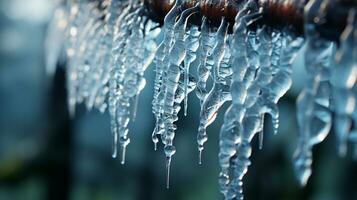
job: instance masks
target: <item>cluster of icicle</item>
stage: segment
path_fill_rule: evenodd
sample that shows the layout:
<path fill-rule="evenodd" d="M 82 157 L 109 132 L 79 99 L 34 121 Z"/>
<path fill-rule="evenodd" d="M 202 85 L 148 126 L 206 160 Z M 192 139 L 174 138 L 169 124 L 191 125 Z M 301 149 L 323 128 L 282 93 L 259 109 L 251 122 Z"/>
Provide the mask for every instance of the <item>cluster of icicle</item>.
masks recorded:
<path fill-rule="evenodd" d="M 326 138 L 332 127 L 337 139 L 338 145 L 338 153 L 342 156 L 346 155 L 348 142 L 354 143 L 354 155 L 357 159 L 357 85 L 356 81 L 357 75 L 357 13 L 355 9 L 350 9 L 349 13 L 347 26 L 340 37 L 339 48 L 332 42 L 321 39 L 315 29 L 314 23 L 318 23 L 324 20 L 325 14 L 318 9 L 324 5 L 322 1 L 317 0 L 309 2 L 305 9 L 305 18 L 309 19 L 313 13 L 319 13 L 319 16 L 314 16 L 314 22 L 307 21 L 305 25 L 306 48 L 305 57 L 305 65 L 308 76 L 305 87 L 297 99 L 297 117 L 300 130 L 300 135 L 297 149 L 294 156 L 294 165 L 301 185 L 305 185 L 312 172 L 311 168 L 312 162 L 312 147 L 320 143 Z"/>
<path fill-rule="evenodd" d="M 58 1 L 53 20 L 50 24 L 50 32 L 48 40 L 48 52 L 47 66 L 49 73 L 53 73 L 56 63 L 61 55 L 61 46 L 63 42 L 67 60 L 68 104 L 71 115 L 74 115 L 76 104 L 84 103 L 88 110 L 96 108 L 103 112 L 108 109 L 111 117 L 111 128 L 113 136 L 113 147 L 112 156 L 116 158 L 118 142 L 122 152 L 121 162 L 124 164 L 126 147 L 130 142 L 128 135 L 128 124 L 131 118 L 135 118 L 137 104 L 140 93 L 145 86 L 146 82 L 143 76 L 145 71 L 153 59 L 156 46 L 155 39 L 159 31 L 153 30 L 157 25 L 149 20 L 143 15 L 144 9 L 143 5 L 135 1 L 104 0 L 106 1 L 70 1 L 66 2 Z"/>
<path fill-rule="evenodd" d="M 113 136 L 113 157 L 117 157 L 117 145 L 122 149 L 121 163 L 125 163 L 125 150 L 130 141 L 128 134 L 128 122 L 135 117 L 138 98 L 145 85 L 144 72 L 150 64 L 155 67 L 154 94 L 152 108 L 156 121 L 152 137 L 156 151 L 158 142 L 162 142 L 166 158 L 167 176 L 167 187 L 169 187 L 169 177 L 171 160 L 176 151 L 173 141 L 176 129 L 175 123 L 183 102 L 185 116 L 187 112 L 188 93 L 195 92 L 200 101 L 201 108 L 197 139 L 200 164 L 202 160 L 202 153 L 207 137 L 206 128 L 214 122 L 218 112 L 224 103 L 229 103 L 220 133 L 220 142 L 219 161 L 221 168 L 219 179 L 220 190 L 226 199 L 243 199 L 242 180 L 250 164 L 251 142 L 255 135 L 259 136 L 260 149 L 263 144 L 263 127 L 265 114 L 271 115 L 273 132 L 277 134 L 279 123 L 278 101 L 291 86 L 292 63 L 298 51 L 304 43 L 304 39 L 296 37 L 284 30 L 275 30 L 269 27 L 261 27 L 256 30 L 251 30 L 247 27 L 261 17 L 260 9 L 255 0 L 249 0 L 242 2 L 234 24 L 229 24 L 223 17 L 217 30 L 207 18 L 203 17 L 201 27 L 189 25 L 188 21 L 192 15 L 199 12 L 198 5 L 185 10 L 182 0 L 177 0 L 165 18 L 161 28 L 145 17 L 143 4 L 136 0 L 71 1 L 65 3 L 59 0 L 49 29 L 47 66 L 50 73 L 54 72 L 56 63 L 62 56 L 61 46 L 64 44 L 67 63 L 68 101 L 70 113 L 74 115 L 76 103 L 84 103 L 88 109 L 96 108 L 103 112 L 108 109 L 111 117 L 111 128 Z M 307 48 L 305 58 L 308 75 L 307 85 L 297 99 L 298 121 L 301 131 L 298 147 L 295 156 L 295 167 L 301 183 L 305 184 L 311 172 L 312 153 L 311 148 L 325 138 L 332 126 L 332 113 L 335 113 L 334 127 L 338 138 L 340 154 L 345 154 L 348 141 L 355 142 L 357 156 L 357 131 L 351 128 L 353 123 L 357 124 L 357 106 L 354 106 L 357 93 L 355 83 L 357 68 L 356 60 L 357 50 L 356 38 L 357 24 L 356 12 L 351 9 L 348 26 L 341 37 L 341 45 L 337 51 L 333 43 L 319 38 L 312 24 L 306 23 L 305 27 Z M 311 1 L 310 10 L 320 6 L 321 1 Z M 161 30 L 162 42 L 156 47 L 155 40 Z M 233 26 L 233 34 L 228 34 L 229 25 Z"/>

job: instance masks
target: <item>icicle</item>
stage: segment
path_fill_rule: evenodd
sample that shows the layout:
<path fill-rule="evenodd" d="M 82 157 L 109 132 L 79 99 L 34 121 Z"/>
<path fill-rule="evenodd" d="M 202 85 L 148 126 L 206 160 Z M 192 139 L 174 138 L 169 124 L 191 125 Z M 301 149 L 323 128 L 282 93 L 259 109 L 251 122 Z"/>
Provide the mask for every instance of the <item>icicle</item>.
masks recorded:
<path fill-rule="evenodd" d="M 298 147 L 294 155 L 294 167 L 300 183 L 303 187 L 306 184 L 311 173 L 312 155 L 312 150 L 313 146 L 323 141 L 329 132 L 332 124 L 332 117 L 329 109 L 330 105 L 331 86 L 329 82 L 331 73 L 330 66 L 332 60 L 333 48 L 332 43 L 319 38 L 319 36 L 314 25 L 307 23 L 305 25 L 305 33 L 307 41 L 305 56 L 305 63 L 307 74 L 306 86 L 300 94 L 297 100 L 297 116 L 300 133 Z"/>
<path fill-rule="evenodd" d="M 187 54 L 184 60 L 184 64 L 185 84 L 185 89 L 184 108 L 184 113 L 185 117 L 187 115 L 188 95 L 189 91 L 188 93 L 189 74 L 190 68 L 191 63 L 196 59 L 196 52 L 199 46 L 198 39 L 200 32 L 199 32 L 197 27 L 191 27 L 186 39 L 185 40 L 185 44 L 186 44 L 185 48 L 187 49 Z"/>
<path fill-rule="evenodd" d="M 290 74 L 288 73 L 291 69 L 291 65 L 292 61 L 301 45 L 301 41 L 299 39 L 296 41 L 288 42 L 286 48 L 285 46 L 281 60 L 281 70 L 274 76 L 272 80 L 267 86 L 269 89 L 269 91 L 262 90 L 262 93 L 257 100 L 255 104 L 248 108 L 245 113 L 244 117 L 242 121 L 243 132 L 241 134 L 241 138 L 240 142 L 237 146 L 237 156 L 234 161 L 235 165 L 234 174 L 234 179 L 232 184 L 230 188 L 232 192 L 237 194 L 238 199 L 242 198 L 242 193 L 241 189 L 242 179 L 247 170 L 250 163 L 249 158 L 251 154 L 251 148 L 250 143 L 255 134 L 259 132 L 259 128 L 261 127 L 261 117 L 263 113 L 268 113 L 273 116 L 273 119 L 278 117 L 277 102 L 281 96 L 285 93 L 290 86 L 291 80 Z M 259 84 L 259 80 L 255 80 L 254 84 Z M 269 99 L 269 102 L 266 102 L 266 99 Z"/>
<path fill-rule="evenodd" d="M 165 71 L 168 60 L 167 55 L 172 45 L 172 41 L 174 36 L 174 25 L 177 18 L 181 10 L 180 8 L 183 0 L 176 0 L 175 4 L 169 12 L 165 17 L 163 26 L 161 29 L 164 35 L 161 43 L 158 47 L 153 62 L 156 68 L 156 74 L 154 84 L 154 92 L 152 104 L 152 110 L 156 120 L 155 128 L 152 134 L 152 140 L 154 144 L 154 148 L 156 151 L 157 147 L 158 139 L 157 135 L 161 135 L 163 131 L 163 125 L 160 120 L 160 116 L 162 112 L 162 108 L 160 106 L 163 97 L 158 95 L 163 93 L 161 89 L 163 79 L 163 75 Z"/>
<path fill-rule="evenodd" d="M 79 50 L 78 57 L 78 62 L 73 65 L 78 65 L 77 88 L 77 103 L 83 102 L 87 102 L 88 98 L 90 94 L 90 89 L 93 85 L 92 84 L 94 77 L 96 77 L 95 71 L 96 69 L 96 65 L 93 65 L 94 59 L 97 52 L 96 49 L 100 40 L 100 35 L 103 33 L 99 30 L 103 27 L 101 20 L 99 22 L 97 18 L 90 17 L 90 19 L 86 25 L 81 32 L 83 35 L 78 39 L 79 43 L 82 43 Z M 96 13 L 95 7 L 93 11 L 91 8 L 92 13 Z"/>
<path fill-rule="evenodd" d="M 249 167 L 252 148 L 250 142 L 259 133 L 259 149 L 263 144 L 264 114 L 270 114 L 275 134 L 278 130 L 279 118 L 278 101 L 287 91 L 291 84 L 292 62 L 303 41 L 288 34 L 283 30 L 276 31 L 268 27 L 254 26 L 257 31 L 247 28 L 262 16 L 256 0 L 248 0 L 240 4 L 233 29 L 233 34 L 227 35 L 228 23 L 223 19 L 216 33 L 208 19 L 203 16 L 201 28 L 193 26 L 186 30 L 189 17 L 200 10 L 199 5 L 186 9 L 183 0 L 178 0 L 166 16 L 162 27 L 163 39 L 158 49 L 154 41 L 157 31 L 149 31 L 155 26 L 144 14 L 144 3 L 136 0 L 69 1 L 57 0 L 57 9 L 50 26 L 47 44 L 48 53 L 46 63 L 48 72 L 53 75 L 56 63 L 60 59 L 63 45 L 67 59 L 68 106 L 70 114 L 74 116 L 76 103 L 84 103 L 88 109 L 96 108 L 103 112 L 108 108 L 111 119 L 111 130 L 113 135 L 112 156 L 116 158 L 118 142 L 121 149 L 121 163 L 124 164 L 126 148 L 130 141 L 128 135 L 130 118 L 135 119 L 140 94 L 146 83 L 143 74 L 153 58 L 156 69 L 152 107 L 156 122 L 152 137 L 156 149 L 160 134 L 163 145 L 166 161 L 166 186 L 169 187 L 171 162 L 176 149 L 173 144 L 179 112 L 183 101 L 184 115 L 187 114 L 188 94 L 194 90 L 200 101 L 200 121 L 197 139 L 200 165 L 204 146 L 207 139 L 206 128 L 213 122 L 221 106 L 227 101 L 233 101 L 224 115 L 224 123 L 220 132 L 220 142 L 219 162 L 221 169 L 219 180 L 220 190 L 227 199 L 243 199 L 243 178 Z M 337 135 L 339 154 L 346 155 L 348 141 L 354 144 L 354 155 L 357 160 L 357 63 L 357 31 L 356 8 L 350 8 L 347 26 L 340 38 L 340 47 L 334 59 L 334 69 L 330 65 L 330 60 L 334 51 L 333 43 L 322 40 L 315 30 L 317 24 L 324 21 L 324 11 L 321 6 L 326 1 L 316 0 L 308 3 L 305 7 L 305 34 L 308 43 L 305 58 L 308 85 L 304 88 L 297 101 L 298 123 L 301 128 L 298 146 L 294 156 L 294 166 L 301 184 L 305 185 L 311 173 L 312 153 L 313 146 L 323 141 L 332 126 L 332 109 L 335 113 L 334 129 Z M 190 68 L 197 63 L 198 83 L 189 72 Z M 314 14 L 311 19 L 310 12 Z M 314 22 L 309 24 L 312 18 Z"/>
<path fill-rule="evenodd" d="M 210 66 L 214 71 L 214 84 L 211 90 L 208 94 L 204 99 L 200 113 L 200 122 L 198 130 L 198 134 L 197 139 L 199 155 L 199 164 L 201 164 L 201 156 L 204 146 L 204 144 L 207 140 L 206 128 L 215 120 L 218 110 L 222 106 L 224 102 L 230 99 L 229 89 L 229 85 L 225 81 L 220 79 L 220 66 L 223 59 L 225 53 L 228 25 L 224 18 L 223 18 L 220 26 L 216 34 L 216 42 L 211 55 L 206 60 L 212 60 L 212 66 Z"/>
<path fill-rule="evenodd" d="M 334 129 L 337 136 L 338 144 L 338 150 L 340 155 L 343 156 L 347 153 L 347 146 L 348 134 L 352 125 L 351 116 L 354 110 L 356 100 L 352 91 L 352 88 L 356 82 L 357 72 L 357 66 L 356 62 L 357 58 L 357 44 L 356 39 L 357 33 L 357 13 L 355 9 L 351 9 L 348 19 L 348 24 L 341 36 L 340 41 L 341 45 L 336 55 L 335 59 L 335 63 L 336 67 L 333 68 L 333 74 L 334 74 L 331 78 L 331 82 L 333 86 L 333 98 L 335 115 L 334 124 Z"/>
<path fill-rule="evenodd" d="M 210 56 L 215 43 L 214 38 L 214 34 L 210 29 L 210 24 L 209 20 L 205 17 L 203 17 L 201 29 L 201 34 L 199 38 L 199 46 L 197 52 L 197 59 L 199 63 L 197 69 L 198 81 L 196 90 L 196 94 L 197 96 L 200 100 L 201 106 L 201 111 L 202 109 L 202 104 L 208 93 L 209 92 L 207 88 L 207 81 L 209 77 L 211 69 L 211 66 L 213 61 L 210 59 L 214 58 Z"/>
<path fill-rule="evenodd" d="M 259 60 L 260 68 L 257 75 L 256 81 L 257 81 L 260 88 L 261 93 L 266 94 L 264 93 L 269 93 L 269 89 L 265 87 L 271 82 L 273 75 L 273 71 L 271 62 L 272 56 L 272 34 L 268 32 L 269 31 L 265 29 L 261 29 L 258 35 L 260 43 L 258 50 L 259 54 Z M 259 147 L 261 150 L 263 143 L 263 134 L 264 118 L 264 114 L 262 114 L 261 119 L 261 124 L 259 128 L 260 129 L 261 129 L 259 133 Z M 273 133 L 276 134 L 279 128 L 275 125 L 278 124 L 277 119 L 272 117 L 273 123 Z M 269 99 L 265 99 L 263 100 L 269 103 Z"/>
<path fill-rule="evenodd" d="M 106 53 L 111 51 L 112 47 L 112 41 L 114 28 L 116 21 L 115 21 L 117 17 L 123 2 L 115 2 L 107 0 L 101 2 L 100 6 L 105 10 L 99 14 L 99 19 L 104 18 L 103 27 L 101 27 L 101 32 L 99 38 L 99 43 L 96 47 L 96 53 L 94 56 L 94 61 L 92 65 L 94 65 L 95 73 L 96 75 L 92 81 L 93 86 L 89 92 L 89 96 L 86 102 L 88 109 L 90 109 L 94 106 L 102 112 L 104 112 L 107 106 L 106 101 L 108 88 L 107 84 L 110 78 L 110 73 L 113 60 L 111 54 Z M 134 2 L 129 2 L 128 6 L 131 11 L 130 15 L 125 15 L 124 21 L 130 28 L 132 19 L 127 17 L 134 16 L 140 14 L 139 10 L 143 6 Z"/>
<path fill-rule="evenodd" d="M 144 37 L 144 33 L 147 29 L 151 29 L 152 27 L 145 24 L 145 18 L 141 17 L 142 7 L 138 6 L 132 13 L 128 15 L 128 19 L 133 19 L 126 22 L 130 28 L 127 30 L 129 34 L 126 39 L 125 45 L 131 48 L 126 48 L 124 52 L 125 58 L 122 63 L 125 67 L 125 71 L 121 80 L 118 84 L 119 91 L 117 101 L 116 115 L 117 129 L 119 136 L 119 142 L 122 150 L 121 163 L 125 164 L 125 157 L 126 147 L 130 141 L 128 137 L 128 124 L 132 115 L 135 110 L 137 100 L 140 93 L 145 86 L 146 82 L 143 76 L 146 69 L 150 63 L 152 58 L 152 54 L 153 44 L 150 37 Z M 131 110 L 133 102 L 135 107 Z"/>
<path fill-rule="evenodd" d="M 123 81 L 124 77 L 125 69 L 124 63 L 125 53 L 125 48 L 126 43 L 125 43 L 129 33 L 130 32 L 126 30 L 130 27 L 126 23 L 124 19 L 128 14 L 130 9 L 130 5 L 116 18 L 113 32 L 113 42 L 112 47 L 111 54 L 113 58 L 113 62 L 110 73 L 109 84 L 109 97 L 108 101 L 109 107 L 109 112 L 111 119 L 111 130 L 113 137 L 112 152 L 112 156 L 114 159 L 117 155 L 118 132 L 117 123 L 117 107 L 119 95 L 121 94 L 119 91 L 119 83 Z M 121 28 L 115 28 L 119 26 Z"/>
<path fill-rule="evenodd" d="M 122 92 L 118 97 L 116 118 L 118 125 L 119 141 L 121 148 L 122 152 L 121 163 L 124 164 L 125 162 L 125 158 L 126 146 L 130 143 L 130 139 L 128 137 L 128 128 L 127 128 L 130 118 L 130 112 L 131 100 L 137 95 L 139 95 L 140 91 L 144 88 L 145 84 L 145 79 L 142 77 L 143 73 L 147 66 L 142 65 L 143 56 L 143 52 L 144 48 L 142 48 L 143 37 L 143 33 L 140 26 L 141 22 L 141 18 L 139 13 L 142 10 L 138 9 L 134 15 L 133 21 L 130 23 L 131 27 L 131 32 L 127 39 L 126 45 L 131 47 L 126 49 L 126 58 L 124 64 L 126 68 L 123 81 L 119 83 L 119 87 L 122 88 Z"/>
<path fill-rule="evenodd" d="M 255 14 L 247 15 L 248 12 L 256 9 L 256 5 L 254 1 L 248 1 L 238 13 L 235 19 L 234 29 L 232 42 L 230 47 L 233 58 L 232 63 L 232 68 L 233 72 L 232 79 L 233 82 L 231 86 L 232 104 L 227 111 L 225 115 L 224 123 L 221 129 L 220 136 L 220 144 L 219 161 L 221 168 L 219 179 L 220 189 L 226 199 L 233 199 L 242 193 L 241 188 L 241 178 L 233 174 L 235 164 L 232 160 L 236 160 L 237 148 L 238 143 L 241 143 L 240 133 L 243 131 L 241 123 L 245 112 L 244 104 L 246 97 L 246 91 L 247 87 L 243 81 L 244 77 L 249 66 L 247 58 L 247 48 L 246 44 L 247 40 L 247 31 L 246 27 L 250 18 L 255 16 Z M 243 198 L 238 196 L 238 199 Z M 229 177 L 233 175 L 233 178 Z"/>
<path fill-rule="evenodd" d="M 164 78 L 160 92 L 164 92 L 164 97 L 162 102 L 160 102 L 163 112 L 162 117 L 162 121 L 164 124 L 164 133 L 161 135 L 164 146 L 164 151 L 166 156 L 167 174 L 167 187 L 169 187 L 169 173 L 171 161 L 172 156 L 175 154 L 176 150 L 173 145 L 173 141 L 175 134 L 176 127 L 174 124 L 175 119 L 174 110 L 174 105 L 176 92 L 179 84 L 180 72 L 181 74 L 180 66 L 186 56 L 186 52 L 184 40 L 188 18 L 193 14 L 198 11 L 199 6 L 197 6 L 184 10 L 182 13 L 179 20 L 175 23 L 174 28 L 175 39 L 171 49 L 168 55 L 169 60 L 167 69 Z"/>
<path fill-rule="evenodd" d="M 90 99 L 89 100 L 89 107 L 94 106 L 102 112 L 104 112 L 107 106 L 106 101 L 107 99 L 107 95 L 109 92 L 109 98 L 113 98 L 110 93 L 110 84 L 114 60 L 114 56 L 107 52 L 112 52 L 113 46 L 113 41 L 115 30 L 116 23 L 117 19 L 121 20 L 121 17 L 125 16 L 128 10 L 124 9 L 122 15 L 119 14 L 119 10 L 123 7 L 122 3 L 114 0 L 108 0 L 102 4 L 107 4 L 104 12 L 104 21 L 105 21 L 103 29 L 103 33 L 101 37 L 101 45 L 103 49 L 103 54 L 101 57 L 101 61 L 98 67 L 103 69 L 102 73 L 101 78 L 99 78 L 100 83 L 99 83 L 97 88 L 93 91 Z M 110 100 L 108 99 L 108 104 L 110 104 Z"/>
<path fill-rule="evenodd" d="M 301 38 L 293 38 L 292 36 L 286 35 L 284 38 L 284 42 L 283 47 L 281 53 L 279 69 L 274 75 L 271 81 L 266 87 L 268 96 L 266 97 L 268 101 L 267 104 L 273 104 L 270 111 L 268 112 L 271 116 L 273 120 L 273 129 L 277 130 L 279 123 L 279 115 L 276 104 L 283 95 L 287 92 L 290 87 L 292 83 L 291 77 L 292 69 L 292 64 L 298 52 L 302 45 L 304 40 Z"/>

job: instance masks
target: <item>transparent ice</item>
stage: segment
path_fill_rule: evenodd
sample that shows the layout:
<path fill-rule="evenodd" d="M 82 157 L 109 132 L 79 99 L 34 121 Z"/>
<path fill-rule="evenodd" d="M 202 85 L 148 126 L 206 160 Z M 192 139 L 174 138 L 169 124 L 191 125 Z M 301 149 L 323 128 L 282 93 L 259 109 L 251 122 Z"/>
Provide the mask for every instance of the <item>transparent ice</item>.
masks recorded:
<path fill-rule="evenodd" d="M 300 130 L 299 138 L 294 156 L 294 168 L 299 181 L 302 185 L 306 184 L 312 172 L 312 148 L 324 140 L 333 126 L 337 137 L 339 155 L 344 156 L 349 142 L 354 145 L 354 155 L 357 159 L 357 86 L 356 82 L 357 72 L 357 11 L 351 8 L 348 18 L 348 24 L 340 38 L 339 44 L 321 39 L 315 29 L 315 22 L 325 20 L 323 10 L 313 22 L 305 20 L 305 28 L 304 39 L 297 37 L 286 29 L 275 29 L 264 25 L 253 28 L 249 27 L 262 17 L 259 6 L 255 0 L 243 1 L 232 25 L 223 17 L 218 28 L 209 19 L 203 16 L 200 27 L 189 23 L 189 18 L 199 12 L 199 5 L 186 9 L 183 0 L 177 0 L 166 16 L 161 27 L 146 17 L 144 5 L 139 0 L 67 1 L 56 0 L 56 7 L 53 18 L 49 25 L 48 36 L 46 42 L 47 56 L 46 60 L 47 70 L 50 75 L 54 74 L 57 63 L 66 59 L 68 98 L 68 105 L 71 116 L 75 114 L 76 104 L 84 103 L 88 110 L 95 108 L 102 112 L 108 111 L 111 118 L 111 130 L 113 138 L 112 156 L 117 157 L 119 145 L 121 153 L 121 163 L 125 164 L 125 154 L 127 146 L 130 142 L 128 125 L 141 110 L 137 107 L 140 94 L 146 84 L 144 73 L 150 65 L 155 68 L 154 92 L 152 104 L 152 111 L 156 121 L 151 137 L 157 150 L 157 143 L 162 142 L 166 159 L 167 187 L 169 186 L 171 160 L 176 151 L 174 143 L 178 114 L 182 109 L 186 117 L 188 104 L 188 94 L 194 91 L 200 102 L 200 112 L 197 139 L 200 165 L 207 136 L 207 127 L 214 122 L 219 111 L 223 104 L 228 104 L 220 134 L 218 159 L 221 170 L 219 177 L 219 188 L 225 199 L 243 199 L 243 178 L 251 163 L 250 158 L 252 150 L 251 142 L 256 134 L 259 138 L 259 149 L 263 146 L 263 131 L 264 123 L 271 123 L 273 128 L 272 133 L 278 133 L 279 119 L 278 101 L 288 90 L 292 83 L 292 63 L 301 47 L 305 44 L 305 53 L 306 85 L 297 99 L 297 119 Z M 323 4 L 322 0 L 309 1 L 305 9 L 306 18 Z M 263 122 L 266 114 L 270 115 L 271 122 Z M 162 40 L 156 44 L 160 34 Z"/>

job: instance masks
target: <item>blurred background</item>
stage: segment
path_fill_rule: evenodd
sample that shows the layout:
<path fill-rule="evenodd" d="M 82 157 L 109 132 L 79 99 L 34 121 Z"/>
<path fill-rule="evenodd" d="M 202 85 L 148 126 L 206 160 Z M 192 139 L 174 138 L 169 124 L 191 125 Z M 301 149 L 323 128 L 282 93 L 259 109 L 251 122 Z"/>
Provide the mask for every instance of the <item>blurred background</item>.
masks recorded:
<path fill-rule="evenodd" d="M 0 200 L 50 200 L 54 199 L 69 200 L 182 200 L 212 200 L 223 199 L 218 190 L 218 137 L 224 111 L 221 111 L 215 123 L 208 128 L 209 139 L 203 155 L 203 164 L 199 167 L 197 159 L 196 133 L 198 127 L 199 103 L 194 94 L 190 95 L 188 116 L 179 115 L 177 136 L 175 140 L 177 151 L 173 159 L 171 173 L 171 189 L 165 189 L 165 163 L 162 148 L 155 152 L 151 140 L 151 135 L 154 125 L 154 120 L 151 110 L 151 105 L 153 86 L 153 66 L 146 73 L 147 85 L 140 97 L 137 119 L 131 126 L 131 143 L 128 147 L 126 165 L 121 165 L 119 159 L 111 159 L 111 137 L 108 114 L 101 115 L 98 111 L 86 112 L 83 106 L 79 106 L 75 119 L 69 118 L 66 106 L 66 92 L 63 66 L 58 68 L 54 78 L 46 75 L 44 63 L 44 42 L 48 22 L 51 16 L 53 7 L 50 0 L 0 0 Z M 342 158 L 337 157 L 334 134 L 330 134 L 325 142 L 314 149 L 313 174 L 306 188 L 301 188 L 295 178 L 292 165 L 292 156 L 297 140 L 298 133 L 295 115 L 295 100 L 304 83 L 304 72 L 301 54 L 294 65 L 294 86 L 279 104 L 281 114 L 279 134 L 275 136 L 271 133 L 271 127 L 268 122 L 265 127 L 265 138 L 263 151 L 258 149 L 257 138 L 253 143 L 252 165 L 244 179 L 244 191 L 246 199 L 322 200 L 357 199 L 357 162 L 353 162 L 350 157 Z"/>

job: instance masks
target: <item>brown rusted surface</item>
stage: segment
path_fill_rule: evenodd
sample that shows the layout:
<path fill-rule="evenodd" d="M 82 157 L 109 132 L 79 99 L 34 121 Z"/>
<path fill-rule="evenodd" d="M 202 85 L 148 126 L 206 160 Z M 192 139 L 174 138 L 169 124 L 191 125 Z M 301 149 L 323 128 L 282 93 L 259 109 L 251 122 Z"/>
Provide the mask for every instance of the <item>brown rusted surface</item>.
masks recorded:
<path fill-rule="evenodd" d="M 298 11 L 292 1 L 285 1 L 285 3 L 278 2 L 274 0 L 257 0 L 259 5 L 265 9 L 263 11 L 264 15 L 262 23 L 267 24 L 274 27 L 280 27 L 284 26 L 288 24 L 293 27 L 295 27 L 298 32 L 302 32 L 303 17 L 301 12 Z M 200 24 L 200 18 L 202 15 L 206 17 L 211 21 L 214 26 L 219 26 L 222 17 L 225 17 L 227 21 L 233 24 L 240 5 L 245 0 L 199 0 L 200 12 L 198 15 L 192 17 L 191 23 L 192 22 L 195 24 Z M 153 20 L 162 24 L 165 16 L 169 11 L 173 5 L 175 1 L 163 0 L 143 0 L 149 11 L 150 15 Z M 195 6 L 198 1 L 196 0 L 191 0 L 184 3 L 183 7 L 187 8 Z"/>
<path fill-rule="evenodd" d="M 212 21 L 214 25 L 219 25 L 222 17 L 224 17 L 230 22 L 234 22 L 234 19 L 237 13 L 237 5 L 236 1 L 232 0 L 204 0 L 200 1 L 194 0 L 189 1 L 185 1 L 183 7 L 186 8 L 193 7 L 199 2 L 200 11 L 200 15 L 204 15 L 205 16 Z M 143 0 L 145 4 L 150 12 L 150 15 L 155 15 L 155 21 L 162 23 L 165 16 L 169 11 L 172 7 L 175 1 L 163 0 Z"/>
<path fill-rule="evenodd" d="M 265 25 L 266 24 L 274 27 L 281 28 L 289 26 L 293 27 L 297 34 L 303 34 L 303 25 L 304 21 L 303 14 L 303 8 L 304 6 L 302 2 L 303 1 L 293 0 L 278 1 L 274 0 L 262 0 L 258 3 L 263 7 L 264 11 L 263 17 Z"/>
<path fill-rule="evenodd" d="M 305 0 L 256 0 L 258 4 L 262 9 L 262 18 L 260 19 L 253 25 L 249 28 L 255 28 L 264 25 L 278 29 L 288 29 L 298 35 L 304 35 L 304 7 L 307 1 Z M 210 20 L 212 25 L 218 27 L 223 16 L 230 24 L 230 31 L 234 23 L 234 19 L 242 3 L 247 0 L 186 0 L 183 6 L 185 8 L 194 7 L 198 1 L 201 11 L 190 18 L 190 24 L 200 25 L 201 23 L 202 16 L 206 17 Z M 346 25 L 346 21 L 348 10 L 352 7 L 357 7 L 357 0 L 338 0 L 336 1 L 330 1 L 327 7 L 325 23 L 316 25 L 321 36 L 329 40 L 338 41 L 339 37 Z M 174 4 L 174 0 L 142 0 L 147 8 L 150 19 L 162 24 L 165 16 Z"/>
<path fill-rule="evenodd" d="M 201 14 L 205 16 L 212 21 L 215 25 L 219 25 L 220 21 L 221 21 L 222 17 L 225 17 L 228 22 L 234 22 L 234 19 L 238 11 L 238 7 L 236 1 L 227 0 L 215 1 L 207 0 L 203 0 L 200 4 L 200 8 Z"/>

